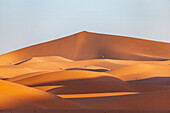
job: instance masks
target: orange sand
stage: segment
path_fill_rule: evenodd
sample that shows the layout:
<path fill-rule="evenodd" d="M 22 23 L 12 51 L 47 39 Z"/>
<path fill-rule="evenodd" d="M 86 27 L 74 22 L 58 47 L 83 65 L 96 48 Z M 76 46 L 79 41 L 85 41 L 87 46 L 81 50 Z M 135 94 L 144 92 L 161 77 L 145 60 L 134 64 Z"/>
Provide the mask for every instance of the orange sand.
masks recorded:
<path fill-rule="evenodd" d="M 99 110 L 103 109 L 110 110 L 114 110 L 118 109 L 127 111 L 132 109 L 139 110 L 151 110 L 151 112 L 158 109 L 165 110 L 170 109 L 170 51 L 169 53 L 170 44 L 166 43 L 146 40 L 128 37 L 85 32 L 81 32 L 70 36 L 48 42 L 43 43 L 17 50 L 6 54 L 0 55 L 0 80 L 0 105 L 0 109 L 39 109 L 37 112 L 47 112 L 40 109 L 56 110 L 64 110 L 69 109 L 69 112 L 74 109 L 78 110 L 82 109 L 86 110 L 93 109 Z M 29 110 L 25 110 L 27 113 Z"/>

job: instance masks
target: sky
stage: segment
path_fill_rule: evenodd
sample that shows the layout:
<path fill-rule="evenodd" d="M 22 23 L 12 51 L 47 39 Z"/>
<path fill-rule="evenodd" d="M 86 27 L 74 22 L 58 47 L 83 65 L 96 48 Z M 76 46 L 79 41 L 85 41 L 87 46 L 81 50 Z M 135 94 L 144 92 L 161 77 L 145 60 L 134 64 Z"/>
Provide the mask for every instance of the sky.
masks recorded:
<path fill-rule="evenodd" d="M 146 39 L 166 42 L 170 42 L 170 0 L 0 0 L 0 54 L 2 54 L 18 49 L 32 45 L 56 39 L 76 33 L 82 31 L 88 31 L 92 32 L 109 34 L 127 36 Z"/>

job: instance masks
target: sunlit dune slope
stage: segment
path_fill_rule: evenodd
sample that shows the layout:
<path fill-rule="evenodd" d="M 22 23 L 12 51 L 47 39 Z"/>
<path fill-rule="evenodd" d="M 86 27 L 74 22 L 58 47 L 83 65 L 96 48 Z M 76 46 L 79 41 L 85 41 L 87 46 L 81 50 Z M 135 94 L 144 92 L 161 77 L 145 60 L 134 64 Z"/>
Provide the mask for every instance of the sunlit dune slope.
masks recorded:
<path fill-rule="evenodd" d="M 137 92 L 108 92 L 104 93 L 92 93 L 78 94 L 62 94 L 56 95 L 66 99 L 68 98 L 69 99 L 73 98 L 71 99 L 75 98 L 73 99 L 80 98 L 86 98 L 91 97 L 89 98 L 96 97 L 94 98 L 98 97 L 102 97 L 115 96 L 121 96 L 135 94 L 140 94 Z"/>
<path fill-rule="evenodd" d="M 138 74 L 150 74 L 149 78 L 150 76 L 151 78 L 151 73 L 156 73 L 155 77 L 156 76 L 158 76 L 161 74 L 167 74 L 162 76 L 167 76 L 167 75 L 169 71 L 169 67 L 170 61 L 134 61 L 122 60 L 102 59 L 83 60 L 79 61 L 71 61 L 68 59 L 56 56 L 50 56 L 48 57 L 44 57 L 34 58 L 37 60 L 32 59 L 23 63 L 17 65 L 5 66 L 0 66 L 0 74 L 2 77 L 9 78 L 16 76 L 23 75 L 21 74 L 26 74 L 30 73 L 47 71 L 48 72 L 58 71 L 69 70 L 83 70 L 101 72 L 106 72 L 111 74 L 119 78 L 120 78 L 121 75 L 123 78 L 123 72 L 124 74 L 125 75 L 133 74 L 136 78 L 135 73 Z M 127 76 L 129 79 L 134 79 L 133 76 L 133 75 L 129 75 L 133 78 L 130 78 Z M 159 69 L 159 74 L 158 71 L 153 70 L 156 68 Z M 141 80 L 143 76 L 143 78 L 148 78 L 142 75 Z M 138 77 L 139 79 L 141 78 L 139 77 Z"/>
<path fill-rule="evenodd" d="M 53 70 L 61 69 L 76 68 L 91 68 L 92 66 L 93 70 L 95 66 L 98 70 L 99 68 L 96 67 L 101 67 L 102 70 L 103 69 L 108 69 L 106 70 L 113 69 L 126 65 L 127 65 L 129 64 L 125 64 L 112 61 L 114 60 L 106 59 L 93 59 L 91 60 L 82 60 L 78 61 L 64 62 L 62 61 L 61 63 L 60 61 L 54 62 L 55 61 L 51 62 L 47 62 L 45 61 L 39 62 L 35 62 L 31 60 L 23 63 L 19 65 L 15 65 L 15 67 L 25 67 L 34 69 Z"/>
<path fill-rule="evenodd" d="M 7 80 L 9 81 L 16 81 L 27 78 L 32 77 L 38 75 L 40 75 L 46 73 L 50 73 L 47 71 L 43 71 L 45 72 L 36 72 L 25 74 L 24 74 L 17 76 L 12 77 Z"/>
<path fill-rule="evenodd" d="M 41 62 L 67 62 L 72 61 L 72 60 L 64 58 L 65 57 L 55 56 L 46 56 L 42 57 L 34 57 L 27 61 L 26 63 L 30 63 Z"/>
<path fill-rule="evenodd" d="M 145 64 L 139 63 L 137 64 L 131 65 L 118 68 L 114 70 L 113 70 L 106 72 L 124 81 L 139 80 L 148 78 L 157 77 L 170 77 L 170 65 L 168 64 L 164 65 L 156 64 Z"/>
<path fill-rule="evenodd" d="M 17 84 L 1 80 L 0 81 L 0 109 L 23 109 L 27 108 L 30 109 L 34 108 L 39 109 L 37 108 L 44 109 L 51 109 L 49 108 L 58 109 L 70 109 L 79 108 L 78 106 L 72 103 L 54 95 L 35 89 L 24 86 Z"/>
<path fill-rule="evenodd" d="M 124 60 L 106 59 L 96 59 L 86 60 L 72 61 L 68 59 L 62 58 L 64 57 L 54 56 L 48 56 L 43 57 L 34 57 L 28 61 L 25 62 L 20 64 L 21 65 L 15 65 L 15 67 L 25 67 L 39 69 L 43 68 L 44 69 L 53 69 L 53 67 L 55 67 L 54 69 L 60 68 L 61 69 L 73 68 L 77 67 L 81 67 L 85 68 L 97 66 L 98 67 L 106 68 L 111 70 L 124 66 L 132 65 L 143 64 L 151 64 L 166 65 L 166 66 L 170 64 L 170 62 L 169 60 L 165 61 L 140 61 Z M 55 57 L 55 61 L 54 59 Z"/>
<path fill-rule="evenodd" d="M 34 63 L 27 63 L 22 65 L 18 65 L 14 67 L 20 67 L 18 68 L 22 67 L 20 68 L 25 67 L 31 69 L 42 71 L 54 71 L 52 70 L 59 71 L 64 69 L 60 67 L 62 66 L 58 65 L 58 63 L 54 62 L 36 62 Z"/>
<path fill-rule="evenodd" d="M 19 62 L 31 59 L 32 57 L 49 56 L 59 56 L 74 60 L 89 59 L 95 59 L 102 58 L 115 59 L 136 60 L 165 60 L 170 58 L 170 51 L 169 53 L 170 44 L 168 43 L 159 42 L 133 38 L 129 37 L 122 36 L 110 35 L 96 33 L 86 32 L 85 31 L 76 34 L 59 39 L 43 43 L 28 47 L 8 53 L 4 54 L 0 56 L 0 65 L 13 64 L 19 63 Z"/>
<path fill-rule="evenodd" d="M 10 67 L 6 66 L 8 67 L 0 67 L 0 76 L 3 76 L 4 78 L 8 78 L 16 76 L 25 74 L 30 73 L 38 72 L 41 70 L 32 69 L 30 68 L 20 67 L 8 66 Z"/>

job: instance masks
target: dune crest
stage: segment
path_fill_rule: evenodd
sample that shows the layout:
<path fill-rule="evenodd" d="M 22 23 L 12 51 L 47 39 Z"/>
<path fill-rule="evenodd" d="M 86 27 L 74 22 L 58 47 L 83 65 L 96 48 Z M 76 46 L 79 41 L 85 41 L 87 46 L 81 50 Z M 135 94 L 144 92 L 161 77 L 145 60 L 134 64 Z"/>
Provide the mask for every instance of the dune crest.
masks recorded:
<path fill-rule="evenodd" d="M 0 56 L 0 65 L 7 65 L 14 64 L 31 59 L 32 57 L 51 56 L 59 56 L 74 60 L 78 60 L 97 59 L 101 59 L 105 58 L 109 59 L 140 60 L 156 60 L 158 61 L 170 59 L 170 53 L 168 52 L 170 47 L 170 44 L 168 43 L 159 42 L 147 40 L 128 37 L 123 36 L 109 35 L 105 34 L 93 33 L 84 31 L 79 33 L 59 39 L 39 44 L 28 47 L 11 52 L 1 55 Z"/>
<path fill-rule="evenodd" d="M 147 40 L 128 37 L 95 33 L 85 32 L 86 31 L 75 34 L 59 39 L 35 45 L 21 49 L 1 55 L 0 56 L 0 109 L 23 109 L 27 112 L 30 112 L 26 109 L 36 109 L 36 112 L 41 113 L 43 108 L 48 110 L 42 112 L 53 112 L 49 110 L 59 110 L 55 112 L 87 112 L 84 110 L 89 110 L 89 112 L 93 112 L 93 110 L 98 110 L 102 112 L 101 110 L 111 110 L 111 112 L 122 110 L 129 112 L 133 109 L 141 112 L 149 110 L 152 112 L 157 111 L 157 109 L 164 110 L 170 109 L 170 51 L 169 53 L 170 44 L 166 43 Z"/>

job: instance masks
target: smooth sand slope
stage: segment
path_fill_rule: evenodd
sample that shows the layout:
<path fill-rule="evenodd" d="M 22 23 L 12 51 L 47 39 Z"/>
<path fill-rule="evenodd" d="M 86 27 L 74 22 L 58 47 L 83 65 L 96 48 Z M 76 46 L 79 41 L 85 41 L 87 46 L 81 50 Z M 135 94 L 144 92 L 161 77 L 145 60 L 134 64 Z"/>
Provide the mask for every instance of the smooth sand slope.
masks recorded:
<path fill-rule="evenodd" d="M 47 42 L 32 46 L 28 47 L 2 55 L 0 57 L 0 65 L 6 65 L 15 64 L 26 60 L 30 60 L 32 57 L 49 56 L 59 56 L 67 58 L 74 60 L 89 59 L 95 59 L 102 58 L 115 59 L 136 60 L 165 60 L 170 58 L 170 51 L 169 53 L 170 44 L 168 43 L 159 42 L 140 39 L 122 36 L 110 35 L 94 33 L 84 31 L 79 33 L 59 39 Z"/>
<path fill-rule="evenodd" d="M 32 68 L 28 68 L 22 67 L 24 68 L 19 68 L 12 66 L 3 66 L 5 67 L 0 67 L 0 76 L 4 77 L 2 78 L 7 78 L 20 75 L 30 73 L 37 72 L 40 70 L 30 69 Z"/>
<path fill-rule="evenodd" d="M 45 92 L 31 88 L 24 86 L 9 82 L 1 80 L 0 81 L 0 86 L 1 84 L 0 91 L 0 109 L 25 109 L 23 108 L 29 109 L 33 108 L 48 109 L 66 109 L 79 108 L 78 106 L 72 103 L 61 98 Z"/>
<path fill-rule="evenodd" d="M 154 77 L 170 77 L 170 65 L 165 65 L 149 64 L 137 64 L 135 65 L 126 66 L 113 70 L 106 72 L 110 74 L 111 74 L 116 77 L 125 81 L 137 80 L 149 78 Z"/>

